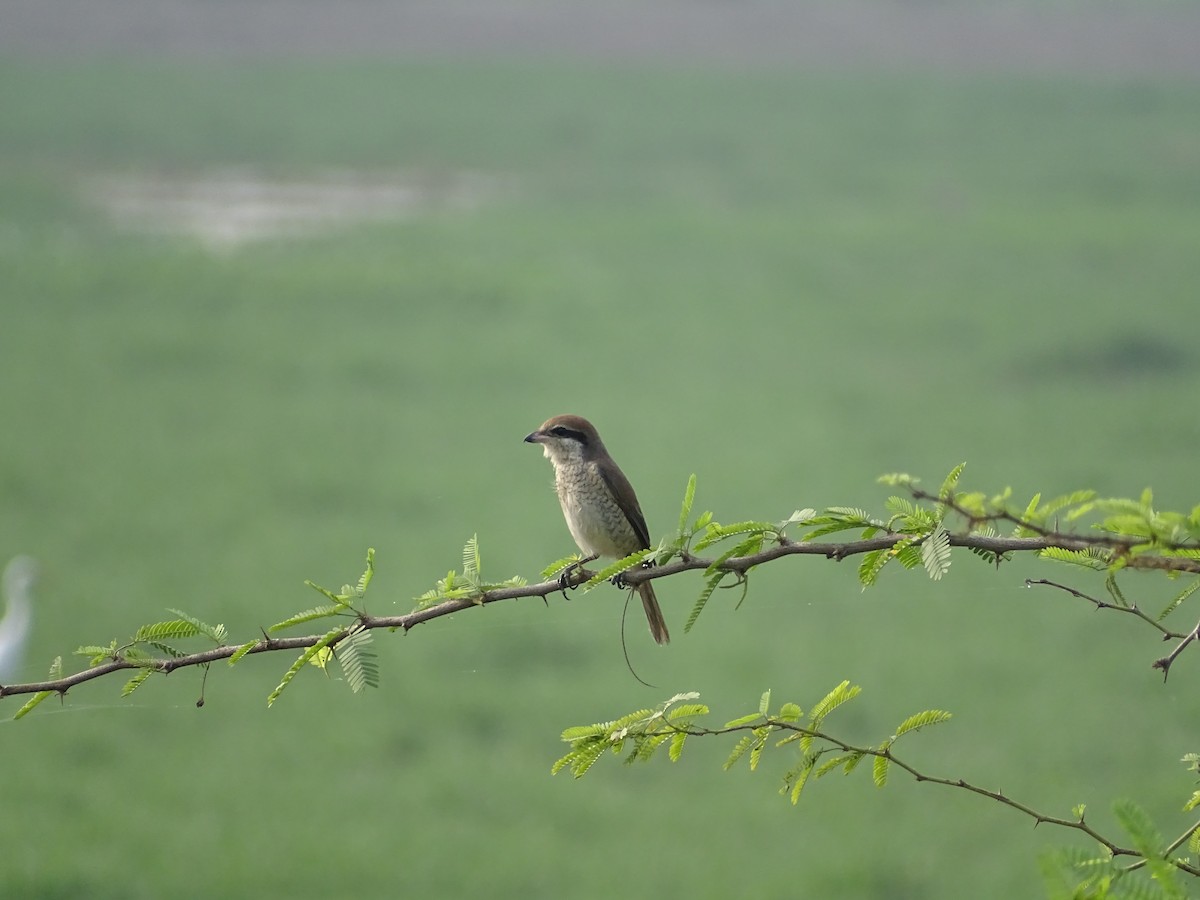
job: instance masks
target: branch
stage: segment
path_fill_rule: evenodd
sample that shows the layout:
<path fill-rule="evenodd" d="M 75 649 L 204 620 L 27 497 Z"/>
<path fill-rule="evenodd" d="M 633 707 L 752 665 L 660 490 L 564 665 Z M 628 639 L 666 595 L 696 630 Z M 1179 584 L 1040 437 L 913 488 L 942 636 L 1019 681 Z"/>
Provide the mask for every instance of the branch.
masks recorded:
<path fill-rule="evenodd" d="M 1046 814 L 1008 796 L 1003 791 L 984 788 L 960 778 L 947 778 L 926 774 L 893 753 L 889 747 L 879 748 L 851 744 L 823 731 L 776 718 L 768 718 L 763 721 L 715 729 L 692 726 L 679 727 L 667 724 L 670 729 L 692 736 L 711 736 L 735 733 L 752 733 L 765 727 L 791 732 L 825 742 L 845 753 L 883 759 L 905 771 L 919 783 L 937 784 L 987 797 L 1013 809 L 1032 819 L 1035 825 L 1047 824 L 1080 832 L 1099 843 L 1114 857 L 1135 857 L 1139 860 L 1128 867 L 1129 872 L 1144 865 L 1144 859 L 1141 852 L 1133 848 L 1122 846 L 1094 829 L 1083 816 L 1071 819 Z M 1162 859 L 1189 875 L 1200 876 L 1200 867 L 1170 855 L 1200 827 L 1198 822 L 1172 843 Z"/>
<path fill-rule="evenodd" d="M 1180 641 L 1168 655 L 1155 661 L 1152 668 L 1161 669 L 1163 673 L 1164 683 L 1168 675 L 1170 667 L 1183 650 L 1192 642 L 1200 638 L 1200 622 L 1187 635 L 1178 635 L 1171 633 L 1170 637 L 1181 637 Z"/>
<path fill-rule="evenodd" d="M 0 699 L 13 695 L 46 692 L 64 694 L 72 687 L 118 671 L 149 668 L 165 675 L 179 669 L 208 664 L 233 657 L 244 645 L 224 645 L 187 655 L 157 658 L 150 660 L 113 659 L 61 678 L 44 681 L 0 686 Z M 488 591 L 474 599 L 450 600 L 408 614 L 395 616 L 374 616 L 361 612 L 353 616 L 363 630 L 386 629 L 407 631 L 420 624 L 474 607 L 502 601 L 534 596 L 543 597 L 563 589 L 558 579 L 533 585 Z M 280 638 L 265 636 L 246 651 L 246 655 L 286 650 L 302 650 L 314 646 L 325 638 L 324 633 L 304 636 Z M 334 648 L 351 631 L 352 623 L 329 643 Z M 572 587 L 586 579 L 574 574 L 567 587 Z"/>
<path fill-rule="evenodd" d="M 1089 601 L 1098 609 L 1106 609 L 1131 614 L 1160 632 L 1164 640 L 1188 638 L 1185 634 L 1167 629 L 1158 621 L 1147 614 L 1135 604 L 1129 605 L 1123 605 L 1102 600 L 1065 585 L 1045 579 L 1026 579 L 1025 586 L 1043 585 L 1053 587 L 1079 598 Z M 1174 655 L 1178 655 L 1181 647 L 1176 650 Z M 1192 635 L 1193 639 L 1195 635 L 1194 629 Z"/>
<path fill-rule="evenodd" d="M 278 638 L 265 636 L 245 651 L 245 644 L 227 644 L 188 654 L 132 659 L 118 653 L 110 659 L 73 674 L 40 682 L 0 685 L 0 699 L 20 694 L 53 693 L 64 695 L 74 686 L 120 671 L 148 669 L 161 674 L 229 659 L 244 650 L 243 655 L 307 649 L 326 639 L 326 633 Z M 664 565 L 630 569 L 622 574 L 625 584 L 633 585 L 694 570 L 713 570 L 743 577 L 751 568 L 786 556 L 815 555 L 838 561 L 858 555 L 889 548 L 912 536 L 889 532 L 862 540 L 842 542 L 810 542 L 781 537 L 757 553 L 717 560 L 686 554 Z M 476 607 L 528 597 L 548 598 L 551 594 L 577 587 L 590 579 L 594 573 L 577 566 L 563 577 L 532 584 L 485 590 L 469 598 L 448 600 L 404 615 L 375 616 L 347 607 L 347 617 L 354 619 L 327 644 L 335 649 L 357 621 L 363 630 L 402 629 L 406 632 L 420 624 Z M 1084 536 L 1050 533 L 1034 537 L 1000 537 L 969 533 L 949 534 L 950 545 L 996 553 L 1042 550 L 1051 547 L 1079 550 L 1097 546 L 1114 547 L 1111 536 Z M 1183 557 L 1140 555 L 1128 559 L 1129 567 L 1200 573 L 1200 560 Z M 1200 634 L 1200 626 L 1189 636 L 1168 631 L 1134 607 L 1120 607 L 1062 588 L 1094 602 L 1098 607 L 1120 609 L 1134 614 L 1158 628 L 1166 637 L 1183 639 L 1172 654 L 1154 664 L 1165 672 L 1184 647 Z"/>
<path fill-rule="evenodd" d="M 754 566 L 789 555 L 816 555 L 839 561 L 848 557 L 893 547 L 901 540 L 911 539 L 912 535 L 887 533 L 869 539 L 845 542 L 807 542 L 781 538 L 773 545 L 753 554 L 730 558 L 716 566 L 717 570 L 741 575 Z M 949 545 L 999 554 L 1011 552 L 1027 552 L 1055 548 L 1074 550 L 1116 546 L 1108 536 L 1082 536 L 1054 533 L 1036 537 L 1001 537 L 967 533 L 951 533 L 949 537 Z M 626 571 L 622 576 L 626 582 L 632 585 L 694 569 L 707 569 L 713 566 L 714 560 L 686 555 L 679 560 L 660 566 Z M 1200 560 L 1184 557 L 1169 557 L 1146 555 L 1130 557 L 1127 567 L 1200 574 Z M 1132 542 L 1127 541 L 1119 546 L 1132 546 Z"/>

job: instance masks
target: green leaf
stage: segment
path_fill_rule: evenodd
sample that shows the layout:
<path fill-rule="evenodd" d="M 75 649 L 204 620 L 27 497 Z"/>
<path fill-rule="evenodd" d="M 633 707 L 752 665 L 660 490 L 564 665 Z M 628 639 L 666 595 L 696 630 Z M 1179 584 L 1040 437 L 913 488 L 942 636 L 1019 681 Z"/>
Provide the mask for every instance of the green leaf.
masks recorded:
<path fill-rule="evenodd" d="M 843 774 L 850 774 L 867 754 L 861 751 L 853 751 L 849 756 L 845 763 L 843 770 Z"/>
<path fill-rule="evenodd" d="M 812 508 L 796 509 L 789 517 L 776 525 L 775 528 L 781 535 L 785 529 L 795 524 L 805 524 L 816 515 L 816 510 Z"/>
<path fill-rule="evenodd" d="M 986 501 L 986 496 L 982 491 L 956 493 L 954 497 L 955 506 L 964 511 L 970 518 L 984 518 L 989 512 Z"/>
<path fill-rule="evenodd" d="M 378 667 L 375 655 L 369 647 L 372 641 L 372 632 L 362 627 L 361 623 L 356 623 L 334 649 L 334 654 L 352 691 L 359 694 L 365 687 L 378 687 Z"/>
<path fill-rule="evenodd" d="M 175 638 L 187 638 L 202 633 L 193 623 L 183 619 L 177 619 L 142 626 L 135 632 L 133 640 L 137 642 L 144 642 Z"/>
<path fill-rule="evenodd" d="M 886 784 L 890 766 L 890 759 L 885 755 L 876 755 L 873 760 L 872 773 L 874 784 L 878 787 L 882 788 Z M 881 753 L 886 752 L 890 745 L 890 742 L 885 742 L 879 749 Z"/>
<path fill-rule="evenodd" d="M 809 542 L 821 537 L 845 531 L 863 528 L 863 523 L 840 519 L 830 521 L 804 534 L 802 540 Z M 805 524 L 817 524 L 819 517 L 812 520 Z"/>
<path fill-rule="evenodd" d="M 680 759 L 683 749 L 684 744 L 688 736 L 688 732 L 679 731 L 672 734 L 671 743 L 668 753 L 668 757 L 672 762 L 676 762 Z"/>
<path fill-rule="evenodd" d="M 1118 515 L 1105 518 L 1101 524 L 1102 529 L 1116 535 L 1144 538 L 1150 537 L 1151 533 L 1150 524 L 1142 514 L 1132 514 L 1130 515 Z"/>
<path fill-rule="evenodd" d="M 306 578 L 304 584 L 320 593 L 334 603 L 342 607 L 349 607 L 349 598 L 338 594 Z"/>
<path fill-rule="evenodd" d="M 96 665 L 99 661 L 116 657 L 117 653 L 115 641 L 108 646 L 94 645 L 83 645 L 74 650 L 72 655 L 81 656 L 85 656 L 92 659 L 92 665 Z"/>
<path fill-rule="evenodd" d="M 364 596 L 374 575 L 374 558 L 375 552 L 374 548 L 368 548 L 366 559 L 366 567 L 358 582 L 356 590 L 359 597 Z"/>
<path fill-rule="evenodd" d="M 688 520 L 691 514 L 694 498 L 696 486 L 696 476 L 693 472 L 688 481 L 679 518 L 678 532 L 681 536 L 686 533 Z"/>
<path fill-rule="evenodd" d="M 895 737 L 899 737 L 909 732 L 918 730 L 947 721 L 952 718 L 952 714 L 944 710 L 931 709 L 914 714 L 903 721 L 896 730 Z"/>
<path fill-rule="evenodd" d="M 858 578 L 864 589 L 875 584 L 882 569 L 893 557 L 892 548 L 883 548 L 866 553 L 858 569 Z"/>
<path fill-rule="evenodd" d="M 756 712 L 745 715 L 725 723 L 724 727 L 727 729 L 740 727 L 758 721 L 762 718 L 762 714 Z"/>
<path fill-rule="evenodd" d="M 796 703 L 788 702 L 782 706 L 778 715 L 777 719 L 784 722 L 794 722 L 799 720 L 803 715 L 802 709 Z"/>
<path fill-rule="evenodd" d="M 1049 501 L 1041 506 L 1041 515 L 1045 519 L 1065 509 L 1072 507 L 1077 507 L 1081 504 L 1087 504 L 1090 509 L 1090 501 L 1094 499 L 1096 495 L 1095 490 L 1078 490 L 1069 494 L 1061 495 Z M 1068 520 L 1072 520 L 1072 515 L 1068 514 Z"/>
<path fill-rule="evenodd" d="M 877 477 L 877 483 L 889 486 L 910 486 L 919 483 L 920 479 L 912 476 L 907 473 L 887 473 Z"/>
<path fill-rule="evenodd" d="M 852 754 L 846 753 L 837 755 L 823 763 L 814 770 L 814 775 L 819 778 L 838 768 L 840 768 L 850 760 Z"/>
<path fill-rule="evenodd" d="M 792 805 L 797 805 L 801 794 L 820 756 L 819 754 L 806 754 L 797 768 L 791 772 L 785 782 L 785 790 L 789 783 L 791 788 L 790 797 Z"/>
<path fill-rule="evenodd" d="M 13 716 L 14 721 L 21 719 L 46 699 L 57 692 L 48 690 L 35 693 Z"/>
<path fill-rule="evenodd" d="M 765 718 L 768 714 L 771 692 L 769 689 L 763 693 L 760 698 L 759 709 L 759 714 Z"/>
<path fill-rule="evenodd" d="M 708 578 L 685 623 L 684 630 L 685 634 L 690 632 L 712 594 L 728 573 L 724 572 L 718 572 Z"/>
<path fill-rule="evenodd" d="M 740 759 L 751 747 L 755 739 L 753 734 L 745 734 L 738 742 L 723 765 L 723 769 L 728 770 L 734 766 Z"/>
<path fill-rule="evenodd" d="M 1115 574 L 1110 572 L 1105 581 L 1105 587 L 1111 598 L 1116 605 L 1126 608 L 1131 608 L 1132 606 L 1123 593 L 1116 579 Z"/>
<path fill-rule="evenodd" d="M 463 574 L 466 580 L 476 584 L 479 580 L 481 569 L 481 562 L 477 534 L 474 534 L 465 544 L 462 552 L 463 566 Z"/>
<path fill-rule="evenodd" d="M 1200 855 L 1200 827 L 1199 827 L 1191 833 L 1187 843 L 1188 850 L 1193 856 Z"/>
<path fill-rule="evenodd" d="M 861 526 L 873 526 L 882 527 L 886 524 L 871 516 L 867 511 L 857 507 L 838 507 L 828 507 L 824 512 L 827 515 L 840 517 L 845 520 L 854 522 Z"/>
<path fill-rule="evenodd" d="M 936 581 L 941 579 L 949 569 L 951 564 L 951 549 L 949 532 L 945 528 L 939 527 L 921 544 L 922 560 L 931 579 Z"/>
<path fill-rule="evenodd" d="M 229 658 L 228 663 L 231 667 L 247 655 L 252 649 L 258 645 L 259 641 L 255 639 L 242 644 L 234 654 Z"/>
<path fill-rule="evenodd" d="M 906 569 L 911 569 L 924 564 L 923 553 L 923 544 L 914 544 L 910 538 L 898 542 L 893 547 L 891 551 L 898 562 Z"/>
<path fill-rule="evenodd" d="M 740 558 L 753 555 L 759 553 L 762 549 L 765 535 L 762 533 L 754 533 L 734 546 L 730 555 L 726 557 L 724 561 L 733 558 Z"/>
<path fill-rule="evenodd" d="M 651 735 L 647 735 L 638 740 L 633 750 L 624 762 L 628 765 L 637 762 L 642 762 L 650 760 L 658 749 L 672 738 L 672 732 L 662 732 Z"/>
<path fill-rule="evenodd" d="M 1068 511 L 1065 516 L 1065 521 L 1069 523 L 1076 521 L 1092 511 L 1096 506 L 1095 501 L 1090 501 L 1083 503 Z"/>
<path fill-rule="evenodd" d="M 766 740 L 770 733 L 768 729 L 756 729 L 754 733 L 756 738 L 755 742 L 750 752 L 749 764 L 751 771 L 756 771 L 765 745 Z"/>
<path fill-rule="evenodd" d="M 334 656 L 333 650 L 328 647 L 320 649 L 309 658 L 308 663 L 323 672 L 327 672 L 327 666 L 329 662 Z"/>
<path fill-rule="evenodd" d="M 1110 551 L 1100 548 L 1088 548 L 1084 550 L 1073 550 L 1056 547 L 1047 547 L 1038 552 L 1039 557 L 1079 566 L 1098 571 L 1108 570 L 1111 555 Z"/>
<path fill-rule="evenodd" d="M 1160 622 L 1168 616 L 1200 587 L 1200 577 L 1189 584 L 1173 598 L 1163 610 L 1159 614 L 1156 620 Z"/>
<path fill-rule="evenodd" d="M 554 763 L 551 770 L 552 774 L 556 774 L 562 769 L 569 766 L 575 779 L 581 778 L 603 754 L 607 748 L 607 744 L 602 741 L 596 740 L 579 744 Z"/>
<path fill-rule="evenodd" d="M 813 730 L 818 729 L 824 718 L 842 705 L 858 696 L 861 691 L 861 687 L 857 685 L 851 685 L 848 680 L 844 680 L 832 690 L 813 707 L 809 717 L 810 725 Z"/>
<path fill-rule="evenodd" d="M 558 575 L 565 570 L 579 562 L 582 558 L 582 554 L 577 553 L 557 560 L 542 570 L 540 574 L 542 579 L 546 580 Z"/>
<path fill-rule="evenodd" d="M 295 677 L 314 656 L 331 643 L 344 631 L 340 626 L 331 630 L 324 635 L 312 646 L 307 648 L 285 673 L 279 685 L 268 695 L 267 703 L 270 708 Z"/>
<path fill-rule="evenodd" d="M 121 693 L 122 697 L 129 696 L 154 673 L 151 668 L 142 668 L 131 678 L 126 683 L 123 687 Z"/>
<path fill-rule="evenodd" d="M 657 552 L 655 548 L 647 548 L 635 552 L 617 561 L 603 569 L 582 585 L 582 589 L 586 592 L 598 585 L 613 578 L 618 575 L 641 564 L 650 556 Z"/>
<path fill-rule="evenodd" d="M 1035 517 L 1041 497 L 1040 491 L 1032 497 L 1023 514 L 1019 517 L 1022 521 L 1032 523 L 1036 521 Z"/>
<path fill-rule="evenodd" d="M 907 498 L 896 495 L 892 495 L 887 500 L 885 504 L 886 508 L 895 515 L 905 518 L 910 518 L 918 514 L 919 510 L 915 503 Z"/>
<path fill-rule="evenodd" d="M 956 466 L 948 473 L 941 486 L 938 493 L 940 500 L 945 501 L 951 498 L 957 485 L 959 479 L 965 467 L 966 463 L 965 461 Z"/>
<path fill-rule="evenodd" d="M 273 632 L 281 630 L 300 624 L 345 613 L 348 607 L 343 604 L 332 604 L 305 610 L 269 627 L 268 631 Z"/>
<path fill-rule="evenodd" d="M 163 654 L 175 658 L 180 658 L 186 655 L 184 652 L 174 647 L 158 641 L 149 641 L 146 645 L 158 650 Z"/>
<path fill-rule="evenodd" d="M 598 723 L 586 726 L 572 726 L 564 729 L 561 735 L 561 739 L 566 742 L 571 742 L 603 736 L 607 736 L 611 730 L 613 723 Z"/>
<path fill-rule="evenodd" d="M 775 526 L 771 523 L 750 520 L 724 526 L 713 524 L 709 525 L 704 535 L 695 543 L 695 550 L 700 551 L 713 544 L 728 537 L 740 534 L 750 534 L 775 533 Z"/>
<path fill-rule="evenodd" d="M 1162 856 L 1165 848 L 1163 837 L 1148 814 L 1140 807 L 1130 801 L 1120 800 L 1113 804 L 1113 812 L 1119 823 L 1129 835 L 1138 851 L 1144 858 L 1151 859 Z"/>
<path fill-rule="evenodd" d="M 223 644 L 227 637 L 227 630 L 223 624 L 210 625 L 177 609 L 169 608 L 167 611 L 190 623 L 200 633 L 210 638 L 214 643 Z"/>

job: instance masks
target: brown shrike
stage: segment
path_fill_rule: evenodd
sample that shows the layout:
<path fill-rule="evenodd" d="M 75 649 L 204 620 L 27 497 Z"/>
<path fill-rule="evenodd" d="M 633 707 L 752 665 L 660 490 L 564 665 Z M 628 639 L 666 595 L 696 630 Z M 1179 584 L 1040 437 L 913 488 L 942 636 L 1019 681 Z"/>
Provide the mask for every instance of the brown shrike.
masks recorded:
<path fill-rule="evenodd" d="M 607 451 L 594 426 L 584 418 L 572 415 L 560 415 L 547 420 L 540 428 L 525 437 L 525 441 L 542 445 L 544 454 L 554 466 L 556 491 L 569 529 L 580 550 L 589 555 L 589 562 L 602 556 L 619 559 L 650 546 L 648 529 L 633 488 Z M 654 639 L 659 645 L 669 642 L 668 630 L 651 584 L 644 582 L 636 586 Z"/>

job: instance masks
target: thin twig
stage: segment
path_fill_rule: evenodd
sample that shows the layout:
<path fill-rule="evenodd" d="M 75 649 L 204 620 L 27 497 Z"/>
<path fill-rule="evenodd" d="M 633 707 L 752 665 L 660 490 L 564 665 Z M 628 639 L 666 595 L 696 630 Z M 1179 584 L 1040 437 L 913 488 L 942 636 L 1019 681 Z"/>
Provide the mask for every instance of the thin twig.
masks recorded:
<path fill-rule="evenodd" d="M 824 732 L 805 727 L 792 722 L 769 718 L 763 721 L 717 729 L 709 729 L 693 726 L 676 728 L 692 736 L 722 735 L 738 732 L 752 732 L 766 725 L 781 730 L 791 731 L 823 741 L 846 753 L 882 758 L 911 775 L 917 782 L 936 784 L 962 790 L 989 798 L 1019 812 L 1033 820 L 1035 825 L 1046 824 L 1081 832 L 1104 847 L 1114 857 L 1138 857 L 1139 861 L 1129 866 L 1129 871 L 1145 864 L 1139 850 L 1120 845 L 1094 829 L 1083 816 L 1076 818 L 1065 818 L 1044 813 L 1010 797 L 1002 791 L 985 788 L 960 778 L 947 778 L 926 774 L 893 753 L 890 748 L 881 749 L 854 745 Z M 1187 874 L 1200 877 L 1200 867 L 1184 860 L 1171 858 L 1171 854 L 1200 827 L 1200 823 L 1196 823 L 1163 852 L 1163 859 Z"/>
<path fill-rule="evenodd" d="M 1175 647 L 1168 655 L 1157 660 L 1153 663 L 1152 667 L 1163 671 L 1164 683 L 1168 676 L 1170 668 L 1174 661 L 1187 646 L 1194 641 L 1200 638 L 1200 621 L 1191 632 L 1184 636 Z"/>
<path fill-rule="evenodd" d="M 1159 622 L 1135 605 L 1128 606 L 1109 602 L 1084 593 L 1066 585 L 1045 579 L 1025 579 L 1026 586 L 1043 585 L 1053 587 L 1090 602 L 1098 609 L 1108 609 L 1131 614 L 1145 622 L 1160 632 L 1164 640 L 1184 638 L 1185 634 L 1167 629 Z"/>

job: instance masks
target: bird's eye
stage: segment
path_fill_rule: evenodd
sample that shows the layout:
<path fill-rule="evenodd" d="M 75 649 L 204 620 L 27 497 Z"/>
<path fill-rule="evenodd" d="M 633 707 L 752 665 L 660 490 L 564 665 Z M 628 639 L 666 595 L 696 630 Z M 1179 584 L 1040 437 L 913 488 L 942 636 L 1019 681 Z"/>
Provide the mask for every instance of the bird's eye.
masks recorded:
<path fill-rule="evenodd" d="M 582 444 L 586 443 L 585 436 L 580 432 L 569 428 L 565 426 L 560 425 L 554 427 L 549 430 L 550 434 L 560 438 L 566 438 L 575 440 Z"/>

